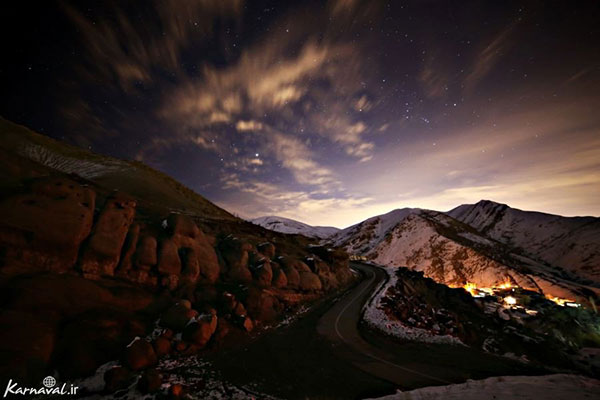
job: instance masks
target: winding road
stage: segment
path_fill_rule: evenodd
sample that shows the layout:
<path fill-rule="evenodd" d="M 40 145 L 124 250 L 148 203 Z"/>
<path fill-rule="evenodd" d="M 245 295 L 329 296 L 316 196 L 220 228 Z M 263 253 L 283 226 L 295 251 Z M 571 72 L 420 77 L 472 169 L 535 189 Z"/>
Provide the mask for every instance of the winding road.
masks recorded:
<path fill-rule="evenodd" d="M 326 337 L 331 341 L 340 345 L 344 358 L 349 358 L 352 363 L 364 371 L 402 386 L 406 386 L 407 380 L 414 384 L 415 380 L 420 381 L 425 385 L 430 385 L 450 384 L 451 382 L 427 373 L 431 366 L 416 367 L 412 361 L 398 359 L 394 354 L 374 346 L 368 342 L 360 335 L 358 327 L 361 316 L 361 310 L 373 293 L 387 278 L 386 272 L 380 268 L 359 263 L 352 263 L 352 268 L 361 272 L 366 277 L 363 281 L 348 293 L 323 315 L 318 324 L 318 332 Z"/>
<path fill-rule="evenodd" d="M 242 387 L 250 387 L 259 392 L 270 393 L 278 397 L 292 399 L 322 398 L 333 399 L 363 398 L 374 397 L 392 393 L 397 388 L 404 390 L 464 382 L 468 379 L 481 379 L 486 377 L 516 374 L 527 375 L 531 369 L 513 360 L 484 353 L 480 350 L 464 346 L 410 342 L 400 343 L 375 332 L 360 327 L 361 312 L 365 303 L 388 277 L 383 269 L 359 263 L 352 263 L 352 268 L 361 273 L 363 279 L 341 296 L 317 302 L 309 312 L 289 325 L 272 331 L 269 335 L 261 335 L 252 341 L 244 336 L 231 348 L 218 350 L 209 360 L 224 380 Z"/>
<path fill-rule="evenodd" d="M 409 388 L 457 383 L 470 378 L 496 375 L 497 369 L 511 371 L 506 361 L 466 346 L 415 343 L 399 344 L 376 334 L 363 336 L 358 329 L 363 307 L 380 284 L 386 281 L 388 274 L 381 268 L 360 263 L 352 263 L 352 268 L 364 274 L 364 280 L 345 295 L 322 316 L 317 327 L 318 332 L 334 344 L 334 349 L 338 355 L 358 368 L 372 375 L 393 383 L 402 388 Z"/>

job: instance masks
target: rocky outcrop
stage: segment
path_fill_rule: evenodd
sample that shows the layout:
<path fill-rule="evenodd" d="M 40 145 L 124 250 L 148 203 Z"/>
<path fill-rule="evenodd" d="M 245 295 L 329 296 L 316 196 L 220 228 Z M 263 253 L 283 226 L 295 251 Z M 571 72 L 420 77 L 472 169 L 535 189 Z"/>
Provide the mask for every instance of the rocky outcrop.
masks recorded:
<path fill-rule="evenodd" d="M 178 247 L 174 240 L 170 238 L 162 240 L 160 247 L 158 258 L 158 265 L 157 269 L 160 274 L 168 276 L 173 275 L 179 276 L 182 268 L 181 264 L 181 260 L 178 253 Z"/>
<path fill-rule="evenodd" d="M 272 286 L 276 288 L 285 288 L 288 284 L 288 280 L 286 275 L 284 271 L 279 267 L 275 268 L 274 267 L 272 282 Z"/>
<path fill-rule="evenodd" d="M 127 346 L 124 356 L 123 362 L 125 366 L 134 371 L 141 370 L 156 365 L 157 359 L 153 346 L 147 341 L 143 339 L 137 339 Z"/>
<path fill-rule="evenodd" d="M 270 262 L 265 260 L 263 263 L 256 267 L 254 273 L 255 279 L 258 285 L 262 287 L 270 287 L 272 282 L 273 277 L 273 273 L 272 268 Z"/>
<path fill-rule="evenodd" d="M 103 275 L 112 276 L 119 261 L 122 248 L 130 226 L 132 224 L 135 213 L 136 202 L 121 194 L 117 193 L 107 199 L 106 203 L 95 224 L 88 242 L 85 247 L 83 254 L 80 261 L 80 267 L 84 274 L 91 276 L 98 276 Z"/>
<path fill-rule="evenodd" d="M 251 244 L 244 242 L 239 239 L 228 236 L 219 243 L 218 248 L 225 265 L 225 278 L 232 281 L 243 282 L 247 283 L 252 281 L 252 275 L 248 267 L 249 261 L 249 251 L 253 250 L 253 246 Z"/>
<path fill-rule="evenodd" d="M 207 315 L 203 315 L 199 317 L 193 322 L 187 325 L 183 331 L 182 338 L 184 340 L 202 348 L 208 343 L 212 336 L 216 332 L 218 320 L 216 312 L 212 312 Z"/>
<path fill-rule="evenodd" d="M 171 239 L 178 249 L 184 249 L 185 254 L 184 267 L 182 280 L 192 284 L 199 282 L 209 284 L 215 283 L 219 277 L 220 272 L 220 268 L 215 250 L 205 235 L 197 226 L 191 218 L 182 214 L 171 214 L 167 220 L 167 229 L 171 235 Z"/>
<path fill-rule="evenodd" d="M 128 272 L 132 269 L 133 261 L 133 257 L 136 249 L 140 234 L 140 225 L 136 223 L 133 223 L 127 235 L 123 248 L 123 253 L 118 271 L 117 271 L 119 276 L 126 276 Z"/>
<path fill-rule="evenodd" d="M 133 386 L 138 378 L 138 389 L 145 394 L 155 392 L 160 378 L 153 368 L 159 358 L 169 355 L 191 355 L 203 348 L 217 346 L 230 336 L 239 337 L 281 317 L 286 308 L 319 296 L 321 289 L 333 287 L 300 260 L 309 252 L 292 238 L 269 232 L 238 219 L 209 203 L 195 204 L 201 198 L 182 186 L 170 186 L 166 192 L 147 189 L 160 196 L 141 196 L 147 188 L 133 191 L 118 183 L 118 171 L 109 179 L 95 179 L 96 175 L 77 176 L 77 167 L 68 175 L 49 165 L 36 164 L 35 173 L 10 178 L 2 182 L 8 190 L 0 196 L 0 289 L 2 304 L 0 312 L 0 353 L 12 361 L 10 366 L 0 366 L 0 377 L 9 376 L 22 382 L 39 384 L 39 380 L 54 370 L 67 379 L 89 375 L 105 362 L 119 360 L 122 365 L 105 372 L 105 393 Z M 90 160 L 83 160 L 84 165 L 94 165 L 98 172 L 106 172 L 101 164 L 95 165 L 100 155 L 90 155 Z M 138 173 L 147 167 L 115 161 L 121 167 Z M 283 248 L 285 253 L 295 255 L 286 263 L 280 262 Z M 21 168 L 11 168 L 2 172 L 21 173 Z M 145 180 L 136 181 L 136 190 L 145 185 Z M 161 178 L 152 185 L 170 181 Z M 67 149 L 69 163 L 73 149 Z"/>
<path fill-rule="evenodd" d="M 0 204 L 0 267 L 5 272 L 29 270 L 48 270 L 58 272 L 65 272 L 71 269 L 76 263 L 80 244 L 90 233 L 93 223 L 93 217 L 96 195 L 94 191 L 67 178 L 38 178 L 27 188 L 12 196 L 3 199 Z"/>
<path fill-rule="evenodd" d="M 266 242 L 258 245 L 257 248 L 258 252 L 264 256 L 265 257 L 271 260 L 275 257 L 275 247 L 272 243 Z"/>
<path fill-rule="evenodd" d="M 270 292 L 264 289 L 254 288 L 249 288 L 246 300 L 246 308 L 252 319 L 267 322 L 274 320 L 283 310 L 283 304 Z"/>
<path fill-rule="evenodd" d="M 309 272 L 304 271 L 299 273 L 300 280 L 299 281 L 299 288 L 304 291 L 317 291 L 322 289 L 322 284 L 319 278 L 315 273 Z"/>
<path fill-rule="evenodd" d="M 185 304 L 181 303 L 173 306 L 168 309 L 161 317 L 160 321 L 160 325 L 178 332 L 182 331 L 189 322 L 198 315 L 197 311 L 192 309 Z"/>

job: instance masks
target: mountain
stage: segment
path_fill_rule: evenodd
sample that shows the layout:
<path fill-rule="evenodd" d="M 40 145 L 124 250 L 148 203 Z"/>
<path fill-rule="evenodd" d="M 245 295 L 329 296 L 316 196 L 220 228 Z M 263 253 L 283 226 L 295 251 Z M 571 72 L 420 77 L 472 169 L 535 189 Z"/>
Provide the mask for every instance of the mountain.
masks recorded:
<path fill-rule="evenodd" d="M 514 285 L 562 298 L 575 298 L 584 300 L 595 293 L 600 293 L 600 289 L 563 269 L 536 259 L 498 240 L 486 236 L 476 229 L 444 213 L 428 210 L 406 208 L 395 210 L 389 213 L 371 218 L 341 231 L 328 239 L 331 245 L 343 247 L 350 253 L 361 256 L 380 264 L 395 267 L 403 266 L 420 271 L 438 282 L 453 286 L 462 286 L 469 282 L 481 287 L 494 287 L 509 282 Z"/>
<path fill-rule="evenodd" d="M 594 217 L 565 217 L 537 212 L 519 210 L 505 205 L 486 200 L 474 204 L 462 205 L 448 212 L 450 216 L 473 227 L 482 234 L 541 261 L 564 269 L 581 277 L 586 278 L 596 283 L 600 282 L 600 218 Z"/>
<path fill-rule="evenodd" d="M 50 138 L 32 131 L 22 126 L 0 118 L 0 168 L 8 173 L 0 175 L 0 185 L 18 184 L 20 180 L 40 175 L 47 175 L 48 171 L 59 172 L 69 175 L 75 175 L 110 190 L 115 190 L 136 197 L 140 206 L 153 210 L 166 208 L 170 210 L 199 215 L 206 217 L 232 221 L 236 219 L 233 215 L 217 206 L 167 175 L 140 162 L 123 160 L 91 152 Z"/>
<path fill-rule="evenodd" d="M 331 236 L 340 231 L 340 228 L 321 226 L 311 226 L 298 221 L 282 217 L 274 216 L 265 216 L 250 220 L 252 223 L 277 232 L 291 234 L 298 234 L 314 238 L 323 239 Z"/>
<path fill-rule="evenodd" d="M 51 371 L 59 371 L 61 378 L 87 377 L 108 361 L 122 360 L 127 371 L 139 370 L 157 364 L 158 358 L 176 350 L 187 355 L 197 354 L 210 342 L 212 347 L 224 341 L 237 341 L 257 326 L 276 323 L 306 303 L 346 285 L 353 279 L 346 253 L 319 246 L 316 239 L 274 232 L 238 218 L 166 175 L 138 162 L 121 160 L 97 154 L 46 137 L 0 118 L 0 327 L 0 354 L 12 363 L 0 363 L 0 381 L 8 378 L 27 383 L 38 383 Z M 111 388 L 110 373 L 104 376 L 107 388 Z M 151 334 L 166 330 L 171 333 L 161 336 Z"/>

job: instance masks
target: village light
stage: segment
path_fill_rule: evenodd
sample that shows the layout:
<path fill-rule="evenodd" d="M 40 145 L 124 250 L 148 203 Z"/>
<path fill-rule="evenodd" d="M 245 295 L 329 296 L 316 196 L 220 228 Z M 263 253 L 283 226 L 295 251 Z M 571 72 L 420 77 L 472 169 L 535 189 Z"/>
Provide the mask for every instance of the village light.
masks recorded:
<path fill-rule="evenodd" d="M 515 305 L 517 303 L 517 299 L 511 296 L 508 296 L 504 298 L 504 301 L 509 305 Z"/>

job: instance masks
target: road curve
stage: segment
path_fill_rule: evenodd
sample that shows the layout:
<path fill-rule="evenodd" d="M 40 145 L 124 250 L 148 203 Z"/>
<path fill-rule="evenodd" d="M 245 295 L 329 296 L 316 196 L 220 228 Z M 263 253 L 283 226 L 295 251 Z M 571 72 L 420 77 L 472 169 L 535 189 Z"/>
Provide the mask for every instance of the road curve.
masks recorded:
<path fill-rule="evenodd" d="M 358 328 L 363 306 L 380 284 L 387 279 L 386 272 L 380 268 L 359 263 L 352 263 L 352 268 L 361 272 L 365 277 L 362 282 L 349 292 L 322 316 L 317 327 L 319 333 L 333 342 L 339 355 L 346 359 L 359 368 L 375 376 L 385 379 L 402 387 L 411 386 L 423 386 L 447 384 L 451 382 L 429 373 L 431 366 L 425 364 L 421 365 L 415 360 L 403 360 L 388 351 L 374 346 L 365 340 L 360 334 Z"/>

